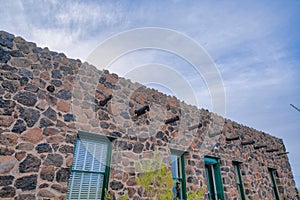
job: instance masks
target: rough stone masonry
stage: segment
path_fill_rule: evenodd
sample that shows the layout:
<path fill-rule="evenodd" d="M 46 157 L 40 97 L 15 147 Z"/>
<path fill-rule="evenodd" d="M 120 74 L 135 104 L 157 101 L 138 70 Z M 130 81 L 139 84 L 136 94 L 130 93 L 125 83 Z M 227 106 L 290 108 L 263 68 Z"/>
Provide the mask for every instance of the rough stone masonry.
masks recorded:
<path fill-rule="evenodd" d="M 240 199 L 236 185 L 236 178 L 232 161 L 241 162 L 241 172 L 246 198 L 251 200 L 274 199 L 268 168 L 276 169 L 276 182 L 279 193 L 281 199 L 297 199 L 297 193 L 293 176 L 283 141 L 266 133 L 250 128 L 219 116 L 206 110 L 187 104 L 174 97 L 168 96 L 157 91 L 110 73 L 106 70 L 101 71 L 90 65 L 77 60 L 67 58 L 64 54 L 50 51 L 46 48 L 37 47 L 34 43 L 26 41 L 20 37 L 1 31 L 0 36 L 0 193 L 0 199 L 65 199 L 68 189 L 68 181 L 73 160 L 74 146 L 78 132 L 82 131 L 113 137 L 108 189 L 111 194 L 116 196 L 128 193 L 130 199 L 148 199 L 141 186 L 136 183 L 137 174 L 135 167 L 140 161 L 150 159 L 155 151 L 170 157 L 170 149 L 176 149 L 184 152 L 187 191 L 205 189 L 205 200 L 208 196 L 208 191 L 204 166 L 204 156 L 211 156 L 219 159 L 221 173 L 225 199 Z M 144 106 L 149 106 L 148 110 L 137 117 L 136 111 Z"/>

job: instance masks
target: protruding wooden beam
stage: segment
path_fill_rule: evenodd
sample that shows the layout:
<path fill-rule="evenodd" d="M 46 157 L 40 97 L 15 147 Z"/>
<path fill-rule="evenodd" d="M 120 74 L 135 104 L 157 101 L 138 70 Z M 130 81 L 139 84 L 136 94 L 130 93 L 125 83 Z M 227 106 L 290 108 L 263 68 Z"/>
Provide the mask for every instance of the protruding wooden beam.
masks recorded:
<path fill-rule="evenodd" d="M 279 156 L 289 154 L 289 152 L 283 152 L 281 153 L 276 154 Z"/>
<path fill-rule="evenodd" d="M 254 150 L 255 149 L 267 148 L 267 145 L 258 145 L 254 146 Z"/>
<path fill-rule="evenodd" d="M 226 137 L 226 141 L 230 141 L 237 140 L 241 137 L 239 136 L 234 136 L 232 137 Z"/>
<path fill-rule="evenodd" d="M 188 127 L 189 132 L 190 131 L 193 130 L 197 128 L 201 128 L 202 126 L 202 124 L 200 123 L 195 125 L 194 125 L 190 127 Z"/>
<path fill-rule="evenodd" d="M 174 122 L 179 120 L 180 119 L 178 115 L 175 116 L 175 117 L 165 120 L 165 124 L 173 123 Z"/>
<path fill-rule="evenodd" d="M 146 111 L 149 111 L 150 109 L 151 108 L 147 105 L 144 106 L 139 109 L 134 111 L 134 113 L 138 116 L 139 116 L 146 113 Z"/>
<path fill-rule="evenodd" d="M 250 140 L 250 141 L 241 142 L 242 147 L 243 146 L 247 145 L 251 145 L 255 143 L 255 141 L 254 140 Z"/>
<path fill-rule="evenodd" d="M 268 149 L 265 151 L 269 153 L 279 151 L 279 149 Z"/>

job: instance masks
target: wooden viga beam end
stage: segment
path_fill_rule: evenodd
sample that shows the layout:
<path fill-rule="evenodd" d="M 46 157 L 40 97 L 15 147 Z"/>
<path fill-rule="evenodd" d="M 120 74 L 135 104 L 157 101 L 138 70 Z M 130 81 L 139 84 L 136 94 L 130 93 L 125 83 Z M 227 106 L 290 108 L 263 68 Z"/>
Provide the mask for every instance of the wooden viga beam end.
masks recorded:
<path fill-rule="evenodd" d="M 248 145 L 251 145 L 255 143 L 255 141 L 254 140 L 251 140 L 242 142 L 241 143 L 242 146 Z"/>
<path fill-rule="evenodd" d="M 289 152 L 283 152 L 281 153 L 276 154 L 279 156 L 289 154 Z"/>
<path fill-rule="evenodd" d="M 267 148 L 267 145 L 258 145 L 254 146 L 254 150 L 255 149 Z"/>
<path fill-rule="evenodd" d="M 202 124 L 200 123 L 195 125 L 194 125 L 190 127 L 188 127 L 189 132 L 190 131 L 193 130 L 197 128 L 201 128 L 202 126 Z"/>
<path fill-rule="evenodd" d="M 276 152 L 280 150 L 278 149 L 267 149 L 266 152 L 271 153 L 272 152 Z"/>
<path fill-rule="evenodd" d="M 134 111 L 134 113 L 138 116 L 142 115 L 146 113 L 146 111 L 150 111 L 150 107 L 147 105 L 144 106 L 139 109 Z"/>
<path fill-rule="evenodd" d="M 239 140 L 240 136 L 234 136 L 230 137 L 226 137 L 226 141 L 230 141 Z"/>
<path fill-rule="evenodd" d="M 165 120 L 165 124 L 169 124 L 179 120 L 180 119 L 178 115 L 174 117 L 169 119 Z"/>

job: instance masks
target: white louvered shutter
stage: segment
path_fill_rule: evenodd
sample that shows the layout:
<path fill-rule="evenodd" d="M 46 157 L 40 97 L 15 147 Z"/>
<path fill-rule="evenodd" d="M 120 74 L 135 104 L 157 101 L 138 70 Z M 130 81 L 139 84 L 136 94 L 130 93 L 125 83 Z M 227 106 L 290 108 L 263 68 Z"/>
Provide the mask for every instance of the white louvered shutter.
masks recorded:
<path fill-rule="evenodd" d="M 103 189 L 104 177 L 106 166 L 107 157 L 108 151 L 108 143 L 100 141 L 95 141 L 88 139 L 81 138 L 77 140 L 76 145 L 72 171 L 69 182 L 68 199 L 71 200 L 79 199 L 81 200 L 85 199 L 92 200 L 101 199 Z"/>

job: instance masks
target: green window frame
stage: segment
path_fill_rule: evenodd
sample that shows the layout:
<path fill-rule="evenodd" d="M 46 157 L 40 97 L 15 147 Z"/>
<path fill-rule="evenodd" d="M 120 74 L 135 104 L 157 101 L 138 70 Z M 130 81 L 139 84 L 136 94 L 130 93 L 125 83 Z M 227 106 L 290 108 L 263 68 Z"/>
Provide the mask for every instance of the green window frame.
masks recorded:
<path fill-rule="evenodd" d="M 275 200 L 280 200 L 278 189 L 276 183 L 275 177 L 276 169 L 272 168 L 268 168 L 269 173 L 272 185 L 273 192 L 275 197 Z"/>
<path fill-rule="evenodd" d="M 172 177 L 174 181 L 173 194 L 174 194 L 173 199 L 174 200 L 185 200 L 187 199 L 186 190 L 186 180 L 185 167 L 184 156 L 184 152 L 175 150 L 171 150 L 171 157 L 172 173 Z"/>
<path fill-rule="evenodd" d="M 244 188 L 243 184 L 241 171 L 240 168 L 241 170 L 241 165 L 242 163 L 234 161 L 232 163 L 233 165 L 236 177 L 236 183 L 237 189 L 239 193 L 241 200 L 246 200 L 245 191 L 244 193 Z"/>
<path fill-rule="evenodd" d="M 112 149 L 111 145 L 110 138 L 101 135 L 83 132 L 78 132 L 77 139 L 75 145 L 74 152 L 74 156 L 73 163 L 71 169 L 71 174 L 69 179 L 67 197 L 68 200 L 83 199 L 104 199 L 104 190 L 108 188 L 109 175 L 110 171 L 111 149 Z"/>
<path fill-rule="evenodd" d="M 208 199 L 211 200 L 224 200 L 224 192 L 221 174 L 220 167 L 220 165 L 218 161 L 218 158 L 215 158 L 206 156 L 204 157 L 205 167 L 206 178 L 208 190 Z"/>

